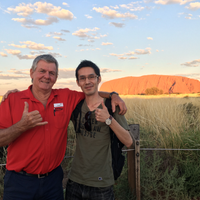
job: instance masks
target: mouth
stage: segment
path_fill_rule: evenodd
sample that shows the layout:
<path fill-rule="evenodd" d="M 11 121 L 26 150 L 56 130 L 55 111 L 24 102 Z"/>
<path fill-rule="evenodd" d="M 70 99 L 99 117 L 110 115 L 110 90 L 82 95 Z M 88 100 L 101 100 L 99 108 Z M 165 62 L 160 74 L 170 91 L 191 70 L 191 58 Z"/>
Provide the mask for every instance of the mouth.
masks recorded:
<path fill-rule="evenodd" d="M 88 90 L 92 89 L 93 86 L 86 86 L 85 89 Z"/>
<path fill-rule="evenodd" d="M 49 84 L 51 82 L 46 80 L 41 80 L 42 83 Z"/>

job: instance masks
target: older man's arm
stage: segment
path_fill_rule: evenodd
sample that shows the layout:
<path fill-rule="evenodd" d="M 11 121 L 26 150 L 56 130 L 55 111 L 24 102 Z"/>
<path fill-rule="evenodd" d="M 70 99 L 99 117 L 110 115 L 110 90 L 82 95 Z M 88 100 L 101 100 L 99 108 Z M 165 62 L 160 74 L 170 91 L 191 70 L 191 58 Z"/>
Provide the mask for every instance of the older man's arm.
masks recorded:
<path fill-rule="evenodd" d="M 127 112 L 127 108 L 123 100 L 116 94 L 112 94 L 111 99 L 112 111 L 115 112 L 116 105 L 117 106 L 119 106 L 120 110 L 119 114 L 122 115 L 123 115 Z M 7 98 L 10 93 L 20 92 L 19 91 L 18 89 L 14 89 L 12 90 L 8 90 L 6 94 L 4 94 L 4 95 L 0 103 L 1 105 L 1 102 L 2 102 Z M 112 93 L 107 92 L 99 91 L 99 95 L 103 98 L 110 98 L 110 94 Z"/>
<path fill-rule="evenodd" d="M 127 112 L 127 108 L 124 101 L 116 94 L 114 92 L 111 97 L 111 99 L 112 111 L 115 112 L 116 105 L 117 106 L 119 106 L 120 110 L 119 114 L 122 115 L 123 115 Z M 100 91 L 99 90 L 99 95 L 103 98 L 110 98 L 110 95 L 111 93 Z"/>
<path fill-rule="evenodd" d="M 21 135 L 21 134 L 29 129 L 30 129 L 37 126 L 41 126 L 46 124 L 49 122 L 42 122 L 42 118 L 39 112 L 40 111 L 34 110 L 36 111 L 28 112 L 29 105 L 26 101 L 25 104 L 24 109 L 22 117 L 20 121 L 13 125 L 8 128 L 4 129 L 0 129 L 0 147 L 8 145 Z"/>

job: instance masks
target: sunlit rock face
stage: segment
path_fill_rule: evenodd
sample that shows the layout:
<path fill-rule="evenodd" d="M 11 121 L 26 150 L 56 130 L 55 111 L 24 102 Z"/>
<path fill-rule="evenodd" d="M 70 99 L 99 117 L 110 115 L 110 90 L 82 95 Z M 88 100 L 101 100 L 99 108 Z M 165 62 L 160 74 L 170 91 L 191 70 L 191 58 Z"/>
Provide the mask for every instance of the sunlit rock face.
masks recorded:
<path fill-rule="evenodd" d="M 200 81 L 197 80 L 179 76 L 157 75 L 144 75 L 146 76 L 136 77 L 127 77 L 111 80 L 103 83 L 100 88 L 101 91 L 106 91 L 108 92 L 115 91 L 122 95 L 124 95 L 145 94 L 145 90 L 148 88 L 156 87 L 161 90 L 163 90 L 163 93 L 184 93 L 182 94 L 191 93 L 196 93 L 200 92 Z"/>

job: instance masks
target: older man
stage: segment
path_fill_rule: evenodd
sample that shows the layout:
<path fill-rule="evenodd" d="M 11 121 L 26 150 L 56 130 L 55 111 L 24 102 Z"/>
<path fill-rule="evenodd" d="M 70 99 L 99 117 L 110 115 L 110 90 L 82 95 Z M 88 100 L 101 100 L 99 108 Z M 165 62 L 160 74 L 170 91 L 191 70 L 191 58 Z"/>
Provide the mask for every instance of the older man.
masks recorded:
<path fill-rule="evenodd" d="M 72 91 L 68 89 L 52 89 L 53 86 L 57 79 L 58 73 L 58 64 L 55 58 L 50 55 L 42 55 L 35 58 L 30 73 L 33 84 L 26 90 L 19 92 L 10 94 L 6 100 L 0 104 L 0 146 L 4 146 L 8 145 L 7 163 L 6 167 L 7 169 L 4 180 L 4 200 L 25 200 L 46 199 L 50 200 L 63 199 L 62 181 L 63 177 L 63 172 L 60 165 L 65 153 L 67 138 L 67 129 L 71 114 L 79 101 L 84 98 L 84 94 L 80 92 Z M 109 93 L 101 93 L 102 97 L 109 97 Z M 112 95 L 116 97 L 118 95 Z"/>

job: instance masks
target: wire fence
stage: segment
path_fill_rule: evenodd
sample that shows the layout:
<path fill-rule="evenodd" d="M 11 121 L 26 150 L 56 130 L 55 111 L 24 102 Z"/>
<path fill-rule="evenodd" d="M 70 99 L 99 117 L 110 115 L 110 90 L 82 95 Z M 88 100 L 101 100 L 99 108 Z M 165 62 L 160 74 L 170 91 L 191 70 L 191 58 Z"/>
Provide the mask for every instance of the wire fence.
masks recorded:
<path fill-rule="evenodd" d="M 166 148 L 168 149 L 164 148 L 140 148 L 140 150 L 144 150 L 145 152 L 145 150 L 154 151 L 199 151 L 200 149 L 176 149 Z M 121 151 L 123 152 L 133 151 L 136 149 L 125 149 L 123 150 Z M 75 156 L 65 156 L 64 159 L 67 158 L 72 158 Z M 6 164 L 0 164 L 0 166 L 6 166 Z"/>

